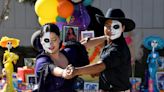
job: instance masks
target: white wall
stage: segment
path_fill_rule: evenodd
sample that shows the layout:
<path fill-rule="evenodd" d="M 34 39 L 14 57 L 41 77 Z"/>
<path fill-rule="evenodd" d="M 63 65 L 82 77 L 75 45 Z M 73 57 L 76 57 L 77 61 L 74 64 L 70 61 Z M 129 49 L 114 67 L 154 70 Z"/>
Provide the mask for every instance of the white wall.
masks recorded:
<path fill-rule="evenodd" d="M 94 0 L 93 5 L 94 6 L 101 9 L 103 12 L 105 14 L 108 8 L 121 8 L 125 13 L 126 17 L 130 18 L 134 20 L 136 24 L 136 28 L 133 32 L 129 33 L 126 33 L 126 35 L 131 35 L 133 40 L 132 49 L 133 47 L 132 52 L 136 59 L 139 55 L 140 47 L 144 38 L 149 36 L 151 35 L 155 35 L 160 37 L 164 39 L 164 0 Z"/>
<path fill-rule="evenodd" d="M 108 8 L 112 7 L 113 8 L 121 8 L 125 13 L 128 18 L 132 18 L 136 23 L 136 28 L 131 34 L 133 35 L 134 45 L 133 45 L 135 48 L 136 49 L 139 47 L 141 42 L 144 38 L 145 37 L 151 35 L 156 35 L 161 37 L 164 38 L 164 0 L 94 0 L 93 4 L 92 5 L 98 8 L 103 11 L 104 15 Z M 37 30 L 39 27 L 38 21 L 33 6 L 29 4 L 21 4 L 15 1 L 18 1 L 16 0 L 11 0 L 10 9 L 10 13 L 9 20 L 6 21 L 2 23 L 2 24 L 0 27 L 0 38 L 3 36 L 15 37 L 21 40 L 21 44 L 19 45 L 30 46 L 30 38 L 33 32 Z M 2 4 L 4 1 L 5 0 L 1 0 L 0 3 L 0 10 L 3 8 Z"/>
<path fill-rule="evenodd" d="M 38 29 L 39 27 L 38 20 L 37 22 L 37 17 L 35 13 L 34 8 L 32 5 L 28 4 L 21 4 L 16 1 L 18 0 L 11 0 L 10 7 L 10 11 L 9 18 L 8 20 L 3 22 L 0 26 L 0 39 L 3 36 L 7 36 L 16 38 L 20 39 L 20 45 L 23 46 L 30 46 L 30 40 L 32 33 Z M 2 5 L 4 2 L 4 0 L 0 0 L 0 10 L 2 10 Z"/>

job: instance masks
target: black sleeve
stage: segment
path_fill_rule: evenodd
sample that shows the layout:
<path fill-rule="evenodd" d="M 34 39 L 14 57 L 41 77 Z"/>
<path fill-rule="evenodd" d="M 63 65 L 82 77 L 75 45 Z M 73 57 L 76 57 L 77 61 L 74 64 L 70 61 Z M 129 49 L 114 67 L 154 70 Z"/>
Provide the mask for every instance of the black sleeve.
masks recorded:
<path fill-rule="evenodd" d="M 119 66 L 121 63 L 121 54 L 117 51 L 112 51 L 108 53 L 107 53 L 101 57 L 101 60 L 105 63 L 106 67 L 111 68 L 113 68 Z"/>

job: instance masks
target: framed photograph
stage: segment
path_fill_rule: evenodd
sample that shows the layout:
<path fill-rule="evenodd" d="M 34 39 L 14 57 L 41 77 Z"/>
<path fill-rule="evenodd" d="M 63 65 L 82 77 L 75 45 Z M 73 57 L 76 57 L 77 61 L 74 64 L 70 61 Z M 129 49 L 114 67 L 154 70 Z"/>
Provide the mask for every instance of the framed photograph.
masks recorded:
<path fill-rule="evenodd" d="M 37 59 L 33 58 L 24 58 L 24 65 L 28 67 L 34 68 L 35 64 L 35 60 Z"/>
<path fill-rule="evenodd" d="M 98 83 L 90 82 L 84 82 L 84 90 L 85 90 L 89 91 L 87 90 L 91 91 L 95 91 L 99 89 L 99 84 Z"/>
<path fill-rule="evenodd" d="M 160 60 L 161 64 L 159 65 L 158 70 L 158 71 L 162 70 L 160 71 L 164 71 L 164 57 L 160 56 Z"/>
<path fill-rule="evenodd" d="M 157 72 L 157 76 L 156 74 L 157 78 L 156 76 L 157 80 L 157 86 L 159 90 L 164 90 L 164 72 Z"/>
<path fill-rule="evenodd" d="M 27 74 L 26 77 L 26 83 L 35 85 L 36 83 L 37 85 L 37 80 L 34 74 Z"/>
<path fill-rule="evenodd" d="M 78 41 L 79 39 L 79 32 L 78 27 L 72 26 L 63 26 L 63 31 L 62 36 L 63 34 L 62 38 L 63 36 L 63 42 L 66 42 L 72 40 L 76 41 L 74 40 Z"/>
<path fill-rule="evenodd" d="M 81 31 L 81 39 L 88 37 L 90 38 L 94 37 L 94 31 Z"/>
<path fill-rule="evenodd" d="M 137 77 L 132 77 L 130 78 L 130 82 L 132 85 L 132 89 L 139 91 L 140 90 L 141 78 Z"/>

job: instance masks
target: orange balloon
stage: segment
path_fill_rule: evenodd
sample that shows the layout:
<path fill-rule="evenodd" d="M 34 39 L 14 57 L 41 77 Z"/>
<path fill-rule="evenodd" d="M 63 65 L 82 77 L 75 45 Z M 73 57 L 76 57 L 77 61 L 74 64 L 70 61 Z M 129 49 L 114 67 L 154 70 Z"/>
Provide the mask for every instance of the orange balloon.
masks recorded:
<path fill-rule="evenodd" d="M 74 7 L 72 3 L 69 1 L 65 0 L 65 1 L 59 3 L 57 8 L 58 14 L 58 16 L 65 18 L 67 18 L 72 15 L 73 11 L 74 11 Z"/>
<path fill-rule="evenodd" d="M 67 0 L 57 0 L 59 3 L 65 1 Z"/>
<path fill-rule="evenodd" d="M 56 19 L 54 18 L 43 18 L 39 17 L 38 20 L 41 26 L 42 25 L 43 25 L 47 23 L 56 23 Z"/>

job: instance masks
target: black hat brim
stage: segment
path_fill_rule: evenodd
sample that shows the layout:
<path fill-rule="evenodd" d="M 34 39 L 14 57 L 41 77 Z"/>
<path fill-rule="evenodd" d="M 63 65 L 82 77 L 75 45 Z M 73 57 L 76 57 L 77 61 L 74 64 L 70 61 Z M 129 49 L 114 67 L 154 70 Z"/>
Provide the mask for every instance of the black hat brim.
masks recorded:
<path fill-rule="evenodd" d="M 96 14 L 96 18 L 99 24 L 104 25 L 106 20 L 112 19 L 110 20 L 116 20 L 120 21 L 124 26 L 125 24 L 125 31 L 123 32 L 128 32 L 133 30 L 135 28 L 135 24 L 133 20 L 126 18 L 122 18 L 118 17 L 120 18 L 114 17 L 106 18 L 106 17 Z"/>
<path fill-rule="evenodd" d="M 41 50 L 42 52 L 43 48 L 40 42 L 40 35 L 41 31 L 39 30 L 35 32 L 34 32 L 31 37 L 31 44 L 36 50 L 40 52 Z"/>

